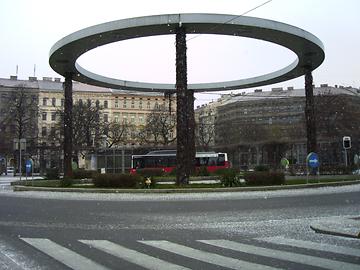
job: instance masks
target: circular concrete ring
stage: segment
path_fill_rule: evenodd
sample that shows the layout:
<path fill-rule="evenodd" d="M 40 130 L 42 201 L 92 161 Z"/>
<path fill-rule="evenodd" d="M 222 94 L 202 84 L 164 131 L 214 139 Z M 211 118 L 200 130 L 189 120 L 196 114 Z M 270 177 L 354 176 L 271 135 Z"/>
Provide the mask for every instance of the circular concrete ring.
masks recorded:
<path fill-rule="evenodd" d="M 67 73 L 73 73 L 73 80 L 88 84 L 115 89 L 123 89 L 139 91 L 154 91 L 159 92 L 175 90 L 175 84 L 165 84 L 128 81 L 106 77 L 90 72 L 79 65 L 76 61 L 83 54 L 94 48 L 114 42 L 141 37 L 175 34 L 175 29 L 181 25 L 185 27 L 187 33 L 196 34 L 207 34 L 226 35 L 252 38 L 267 41 L 280 45 L 289 49 L 297 55 L 297 59 L 289 65 L 277 71 L 263 75 L 244 79 L 212 83 L 189 84 L 188 88 L 196 92 L 240 89 L 277 83 L 295 78 L 304 75 L 307 69 L 314 70 L 324 61 L 325 55 L 322 42 L 317 37 L 306 31 L 290 25 L 265 19 L 233 15 L 211 14 L 176 14 L 149 16 L 119 20 L 97 25 L 80 30 L 69 35 L 60 40 L 51 47 L 49 61 L 50 65 L 55 71 L 63 76 Z"/>

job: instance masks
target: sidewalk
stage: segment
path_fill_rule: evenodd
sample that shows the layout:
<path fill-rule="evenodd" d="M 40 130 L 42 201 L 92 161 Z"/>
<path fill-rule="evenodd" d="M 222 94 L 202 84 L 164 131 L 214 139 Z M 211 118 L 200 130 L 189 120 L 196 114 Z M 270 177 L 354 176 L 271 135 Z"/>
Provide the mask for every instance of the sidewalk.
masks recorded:
<path fill-rule="evenodd" d="M 353 216 L 355 217 L 337 218 L 331 218 L 324 220 L 312 223 L 309 227 L 317 233 L 328 234 L 338 236 L 355 238 L 360 239 L 360 215 L 359 217 Z"/>

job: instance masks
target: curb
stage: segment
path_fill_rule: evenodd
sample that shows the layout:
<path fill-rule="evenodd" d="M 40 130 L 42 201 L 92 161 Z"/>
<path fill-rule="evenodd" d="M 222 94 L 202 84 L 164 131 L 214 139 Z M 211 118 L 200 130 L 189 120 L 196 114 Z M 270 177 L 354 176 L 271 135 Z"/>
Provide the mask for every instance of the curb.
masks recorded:
<path fill-rule="evenodd" d="M 221 192 L 236 192 L 259 191 L 264 191 L 287 190 L 296 189 L 315 188 L 337 186 L 343 186 L 347 185 L 360 184 L 360 180 L 355 180 L 353 181 L 348 181 L 325 183 L 304 184 L 296 185 L 271 186 L 251 187 L 243 187 L 221 188 L 190 188 L 168 189 L 111 189 L 81 188 L 55 188 L 43 187 L 21 186 L 17 185 L 13 186 L 13 192 L 22 191 L 36 191 L 59 192 L 68 192 L 91 193 L 157 193 L 198 193 Z"/>
<path fill-rule="evenodd" d="M 359 218 L 338 218 L 334 219 L 330 218 L 330 219 L 310 225 L 310 228 L 317 233 L 350 238 L 360 239 L 360 222 Z"/>
<path fill-rule="evenodd" d="M 317 233 L 324 234 L 326 234 L 336 236 L 351 238 L 360 239 L 360 231 L 359 234 L 355 234 L 349 233 L 333 230 L 327 229 L 329 228 L 321 227 L 321 225 L 310 225 L 310 228 Z"/>

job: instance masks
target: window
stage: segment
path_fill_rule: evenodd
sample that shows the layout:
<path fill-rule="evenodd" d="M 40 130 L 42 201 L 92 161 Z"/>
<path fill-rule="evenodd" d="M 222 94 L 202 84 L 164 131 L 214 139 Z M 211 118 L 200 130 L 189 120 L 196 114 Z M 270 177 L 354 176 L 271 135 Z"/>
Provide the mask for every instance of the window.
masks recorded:
<path fill-rule="evenodd" d="M 108 122 L 108 114 L 104 114 L 104 122 Z"/>
<path fill-rule="evenodd" d="M 42 114 L 42 120 L 45 121 L 47 120 L 47 114 L 48 113 L 44 112 Z"/>
<path fill-rule="evenodd" d="M 56 131 L 55 127 L 51 127 L 50 134 L 52 137 L 55 137 Z"/>
<path fill-rule="evenodd" d="M 147 109 L 150 109 L 150 101 L 148 101 L 147 104 Z"/>
<path fill-rule="evenodd" d="M 108 101 L 106 99 L 104 102 L 104 108 L 108 108 Z"/>
<path fill-rule="evenodd" d="M 41 135 L 43 136 L 43 137 L 47 135 L 47 128 L 46 127 L 42 127 Z"/>
<path fill-rule="evenodd" d="M 43 97 L 43 106 L 47 106 L 47 99 L 49 99 L 45 97 L 44 99 Z"/>
<path fill-rule="evenodd" d="M 65 106 L 64 105 L 64 99 L 61 99 L 61 107 Z"/>
<path fill-rule="evenodd" d="M 56 112 L 52 112 L 51 115 L 51 121 L 55 121 L 56 119 Z"/>
<path fill-rule="evenodd" d="M 52 98 L 52 106 L 56 106 L 56 98 Z"/>
<path fill-rule="evenodd" d="M 120 114 L 116 113 L 114 115 L 114 120 L 115 122 L 119 122 L 119 115 Z"/>
<path fill-rule="evenodd" d="M 119 107 L 119 103 L 117 99 L 115 101 L 115 108 L 118 108 Z"/>

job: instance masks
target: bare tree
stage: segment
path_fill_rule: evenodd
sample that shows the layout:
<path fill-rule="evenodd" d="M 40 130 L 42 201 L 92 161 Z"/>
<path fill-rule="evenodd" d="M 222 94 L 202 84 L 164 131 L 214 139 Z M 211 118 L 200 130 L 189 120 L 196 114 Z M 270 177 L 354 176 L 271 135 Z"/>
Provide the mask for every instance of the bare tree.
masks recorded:
<path fill-rule="evenodd" d="M 198 146 L 204 150 L 204 151 L 208 151 L 210 146 L 214 141 L 215 133 L 215 125 L 212 123 L 207 123 L 204 121 L 200 120 L 200 121 L 197 125 L 197 142 Z"/>
<path fill-rule="evenodd" d="M 0 119 L 0 126 L 2 137 L 2 147 L 7 154 L 11 154 L 13 150 L 12 143 L 15 138 L 19 139 L 24 138 L 27 140 L 27 153 L 32 152 L 36 150 L 38 134 L 38 117 L 39 113 L 37 93 L 27 88 L 23 85 L 18 85 L 7 97 L 2 105 L 3 108 L 5 108 Z"/>
<path fill-rule="evenodd" d="M 74 147 L 73 151 L 76 158 L 79 153 L 84 154 L 83 151 L 99 146 L 100 139 L 103 134 L 104 130 L 104 123 L 101 118 L 102 107 L 97 104 L 94 104 L 92 101 L 88 100 L 85 102 L 79 101 L 74 104 L 72 110 L 73 131 L 72 136 L 72 140 Z M 62 143 L 64 131 L 64 117 L 63 108 L 59 110 L 58 109 L 57 113 L 60 117 L 58 119 L 57 128 L 60 132 L 53 134 Z"/>
<path fill-rule="evenodd" d="M 176 119 L 175 115 L 170 113 L 165 106 L 161 105 L 156 107 L 147 117 L 145 126 L 143 128 L 139 133 L 139 137 L 141 141 L 149 144 L 162 145 L 169 145 L 177 139 L 174 135 L 174 130 L 176 126 Z"/>
<path fill-rule="evenodd" d="M 120 146 L 126 144 L 128 140 L 129 136 L 134 129 L 133 125 L 131 125 L 128 123 L 124 121 L 122 123 L 113 121 L 108 123 L 104 123 L 104 128 L 103 126 L 104 132 L 102 132 L 106 135 L 106 139 L 107 145 L 110 148 L 114 146 Z"/>

